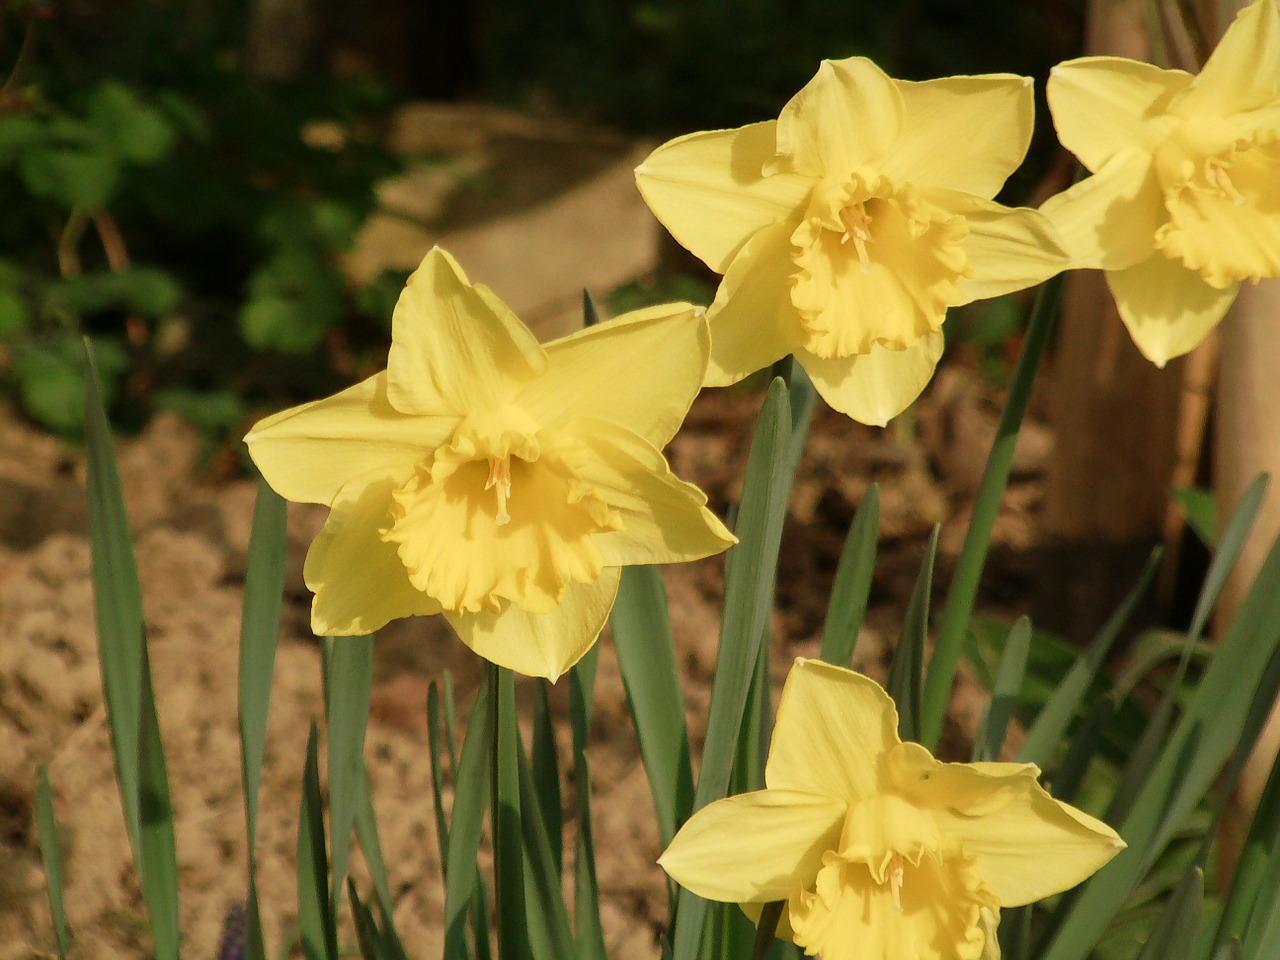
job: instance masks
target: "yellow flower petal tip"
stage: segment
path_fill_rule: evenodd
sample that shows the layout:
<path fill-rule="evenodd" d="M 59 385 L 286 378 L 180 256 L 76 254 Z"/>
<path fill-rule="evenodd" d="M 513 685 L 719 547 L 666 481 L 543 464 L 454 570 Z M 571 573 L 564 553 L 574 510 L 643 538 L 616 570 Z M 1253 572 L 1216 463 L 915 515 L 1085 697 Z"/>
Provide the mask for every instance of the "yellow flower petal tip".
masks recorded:
<path fill-rule="evenodd" d="M 1125 847 L 1111 827 L 1052 797 L 1040 786 L 1035 765 L 1015 763 L 941 763 L 918 744 L 899 740 L 897 712 L 887 693 L 866 676 L 818 661 L 798 659 L 784 685 L 765 774 L 766 789 L 718 801 L 693 814 L 658 861 L 675 880 L 703 898 L 740 903 L 754 917 L 767 902 L 786 901 L 778 933 L 826 960 L 893 960 L 905 956 L 967 958 L 999 957 L 996 930 L 1001 908 L 1025 904 L 1079 884 Z"/>
<path fill-rule="evenodd" d="M 1280 146 L 1276 120 L 1280 105 L 1280 9 L 1275 0 L 1255 0 L 1239 13 L 1197 76 L 1116 57 L 1087 57 L 1060 64 L 1051 71 L 1047 96 L 1060 141 L 1094 174 L 1046 203 L 1042 209 L 1058 230 L 1077 265 L 1105 269 L 1121 315 L 1139 349 L 1157 365 L 1193 350 L 1223 317 L 1241 282 L 1280 276 Z"/>
<path fill-rule="evenodd" d="M 308 553 L 304 577 L 315 594 L 312 623 L 321 634 L 367 633 L 398 617 L 443 612 L 467 644 L 495 663 L 530 674 L 557 678 L 582 655 L 598 637 L 613 603 L 621 565 L 691 560 L 722 551 L 735 539 L 706 508 L 704 494 L 673 476 L 660 450 L 674 434 L 704 379 L 709 351 L 708 323 L 686 303 L 646 308 L 542 346 L 489 289 L 469 282 L 454 258 L 436 246 L 411 277 L 395 310 L 388 369 L 332 397 L 281 412 L 257 424 L 245 437 L 250 454 L 268 482 L 285 498 L 328 504 L 331 516 Z"/>
<path fill-rule="evenodd" d="M 822 62 L 815 77 L 789 101 L 776 120 L 680 137 L 659 147 L 636 170 L 637 183 L 650 208 L 679 242 L 725 276 L 709 313 L 713 342 L 708 384 L 728 385 L 792 353 L 810 374 L 821 364 L 827 402 L 858 421 L 881 424 L 884 418 L 868 418 L 867 410 L 884 409 L 893 417 L 913 401 L 933 373 L 916 362 L 880 363 L 879 400 L 847 396 L 854 366 L 877 351 L 911 352 L 939 332 L 950 307 L 1032 286 L 1063 269 L 1068 261 L 1048 222 L 1035 211 L 1013 211 L 991 201 L 1025 156 L 1033 124 L 1032 80 L 1023 76 L 993 75 L 910 82 L 891 79 L 865 57 Z"/>

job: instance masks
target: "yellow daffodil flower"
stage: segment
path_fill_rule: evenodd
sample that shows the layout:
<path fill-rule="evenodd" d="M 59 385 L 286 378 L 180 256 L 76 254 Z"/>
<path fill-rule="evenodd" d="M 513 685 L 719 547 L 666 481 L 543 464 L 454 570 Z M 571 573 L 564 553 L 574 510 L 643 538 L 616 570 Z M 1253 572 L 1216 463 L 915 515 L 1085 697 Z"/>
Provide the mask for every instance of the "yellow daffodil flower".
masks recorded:
<path fill-rule="evenodd" d="M 1023 905 L 1078 884 L 1125 846 L 1111 827 L 1049 796 L 1038 784 L 1035 765 L 1012 763 L 941 763 L 919 744 L 900 742 L 894 702 L 874 681 L 851 671 L 817 661 L 798 659 L 784 685 L 765 774 L 767 789 L 714 802 L 691 816 L 658 862 L 676 881 L 706 899 L 739 903 L 755 918 L 765 902 L 786 901 L 777 934 L 826 960 L 899 960 L 903 957 L 976 960 L 1000 956 L 995 934 L 1001 906 Z"/>
<path fill-rule="evenodd" d="M 555 680 L 596 641 L 615 599 L 621 566 L 696 559 L 724 550 L 734 538 L 706 508 L 704 494 L 673 476 L 662 454 L 700 387 L 709 349 L 706 323 L 685 303 L 632 313 L 541 346 L 507 307 L 484 285 L 471 285 L 453 258 L 436 248 L 411 277 L 395 309 L 388 369 L 331 397 L 281 412 L 262 421 L 245 438 L 254 461 L 272 487 L 289 500 L 328 504 L 332 513 L 307 554 L 303 575 L 314 596 L 311 627 L 319 635 L 365 634 L 395 618 L 442 612 L 469 647 L 500 666 Z"/>
<path fill-rule="evenodd" d="M 957 77 L 913 83 L 891 79 L 867 59 L 824 61 L 815 77 L 786 105 L 778 119 L 729 130 L 694 133 L 660 146 L 636 171 L 638 186 L 651 209 L 677 240 L 724 277 L 709 314 L 713 346 L 706 384 L 724 386 L 793 353 L 831 406 L 864 423 L 883 425 L 912 402 L 930 378 L 943 350 L 942 325 L 949 307 L 1031 286 L 1065 268 L 1067 260 L 1050 226 L 1036 211 L 1003 207 L 990 200 L 1022 161 L 1033 129 L 1032 81 L 1012 75 Z"/>
<path fill-rule="evenodd" d="M 1093 175 L 1043 204 L 1042 211 L 1055 223 L 1077 267 L 1103 269 L 1120 314 L 1139 350 L 1158 366 L 1193 349 L 1221 319 L 1236 297 L 1241 281 L 1280 276 L 1280 11 L 1275 0 L 1257 0 L 1241 12 L 1197 76 L 1117 57 L 1088 57 L 1059 64 L 1051 73 L 1046 92 L 1059 139 Z"/>

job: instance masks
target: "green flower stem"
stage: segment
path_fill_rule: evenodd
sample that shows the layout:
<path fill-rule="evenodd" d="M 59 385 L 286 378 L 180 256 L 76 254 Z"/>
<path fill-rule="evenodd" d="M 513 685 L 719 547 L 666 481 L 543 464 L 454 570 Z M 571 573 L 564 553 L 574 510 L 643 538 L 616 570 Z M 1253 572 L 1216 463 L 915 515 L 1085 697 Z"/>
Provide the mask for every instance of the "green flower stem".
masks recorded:
<path fill-rule="evenodd" d="M 926 677 L 921 715 L 921 743 L 932 751 L 936 749 L 967 626 L 971 617 L 1000 502 L 1009 478 L 1016 441 L 1029 401 L 1034 381 L 1054 328 L 1063 277 L 1059 274 L 1042 285 L 1034 307 L 993 445 L 989 455 L 938 628 L 934 652 Z"/>
<path fill-rule="evenodd" d="M 490 664 L 487 668 L 490 695 L 496 706 L 496 721 L 494 729 L 492 778 L 495 899 L 497 906 L 498 955 L 502 960 L 521 960 L 529 956 L 529 935 L 524 903 L 523 848 L 520 807 L 519 768 L 517 740 L 518 732 L 515 705 L 514 675 L 510 670 Z"/>

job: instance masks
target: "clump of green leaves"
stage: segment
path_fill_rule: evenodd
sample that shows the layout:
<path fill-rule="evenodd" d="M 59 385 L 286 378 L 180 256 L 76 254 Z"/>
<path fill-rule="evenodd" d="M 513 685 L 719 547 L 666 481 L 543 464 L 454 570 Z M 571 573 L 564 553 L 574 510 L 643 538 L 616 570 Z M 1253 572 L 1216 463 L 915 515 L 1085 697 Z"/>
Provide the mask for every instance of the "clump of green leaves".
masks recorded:
<path fill-rule="evenodd" d="M 383 88 L 361 79 L 302 78 L 292 83 L 256 81 L 238 64 L 239 22 L 172 27 L 161 10 L 130 9 L 123 26 L 137 41 L 129 47 L 99 43 L 93 23 L 52 15 L 45 7 L 12 5 L 0 13 L 0 76 L 9 75 L 0 104 L 0 248 L 8 254 L 0 259 L 0 385 L 34 421 L 65 435 L 82 433 L 85 387 L 78 340 L 88 334 L 95 344 L 103 393 L 117 422 L 137 426 L 155 409 L 175 409 L 216 437 L 239 428 L 256 409 L 330 389 L 381 358 L 390 311 L 382 289 L 404 277 L 378 278 L 361 290 L 349 287 L 337 262 L 376 203 L 374 185 L 400 165 L 382 144 L 381 126 L 394 101 Z M 166 44 L 143 42 L 165 32 Z"/>

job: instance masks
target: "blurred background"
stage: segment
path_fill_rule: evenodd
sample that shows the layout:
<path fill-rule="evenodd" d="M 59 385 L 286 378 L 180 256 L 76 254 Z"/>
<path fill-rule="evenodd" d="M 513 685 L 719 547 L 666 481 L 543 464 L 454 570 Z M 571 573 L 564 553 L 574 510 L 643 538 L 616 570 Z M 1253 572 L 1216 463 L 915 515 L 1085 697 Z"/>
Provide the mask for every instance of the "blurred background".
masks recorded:
<path fill-rule="evenodd" d="M 730 5 L 699 0 L 599 0 L 563 5 L 484 0 L 448 4 L 393 0 L 370 7 L 329 0 L 117 0 L 68 4 L 36 0 L 4 0 L 0 15 L 0 388 L 25 419 L 69 438 L 80 433 L 83 389 L 78 336 L 92 337 L 116 426 L 137 431 L 157 409 L 180 412 L 208 437 L 208 465 L 229 475 L 244 467 L 232 439 L 261 412 L 332 390 L 383 365 L 392 308 L 406 273 L 435 241 L 451 248 L 474 278 L 489 283 L 546 336 L 569 327 L 581 286 L 620 309 L 660 296 L 710 300 L 716 278 L 667 249 L 630 184 L 630 169 L 649 148 L 671 135 L 770 118 L 811 77 L 820 59 L 867 54 L 894 76 L 921 79 L 958 73 L 1013 72 L 1034 76 L 1041 92 L 1050 65 L 1080 51 L 1082 0 L 974 4 L 937 0 L 893 3 L 760 0 Z M 947 325 L 956 337 L 974 341 L 998 378 L 1024 310 L 997 302 Z M 1029 160 L 1001 197 L 1010 203 L 1037 201 L 1070 172 L 1042 121 Z"/>

